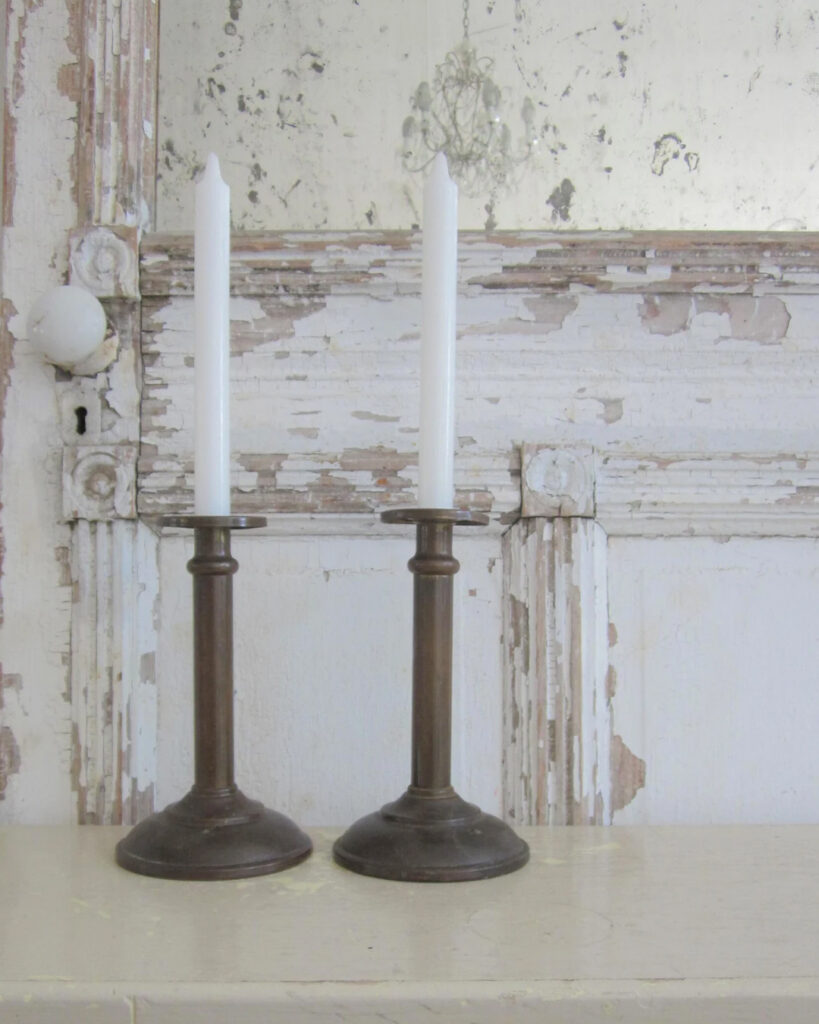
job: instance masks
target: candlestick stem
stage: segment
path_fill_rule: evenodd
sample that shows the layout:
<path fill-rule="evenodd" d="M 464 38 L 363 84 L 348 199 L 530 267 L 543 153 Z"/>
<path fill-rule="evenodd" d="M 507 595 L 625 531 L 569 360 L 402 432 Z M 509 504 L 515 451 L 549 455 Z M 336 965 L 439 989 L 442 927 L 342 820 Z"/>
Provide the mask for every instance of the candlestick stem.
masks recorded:
<path fill-rule="evenodd" d="M 194 728 L 195 790 L 202 793 L 234 790 L 233 663 L 233 620 L 232 575 L 238 570 L 238 563 L 231 557 L 229 529 L 218 527 L 195 529 L 195 554 L 188 564 L 193 580 L 194 660 Z"/>
<path fill-rule="evenodd" d="M 452 523 L 423 522 L 416 525 L 417 553 L 408 565 L 414 576 L 413 707 L 411 784 L 413 788 L 436 793 L 451 790 L 451 729 L 453 578 L 460 565 L 452 555 Z"/>

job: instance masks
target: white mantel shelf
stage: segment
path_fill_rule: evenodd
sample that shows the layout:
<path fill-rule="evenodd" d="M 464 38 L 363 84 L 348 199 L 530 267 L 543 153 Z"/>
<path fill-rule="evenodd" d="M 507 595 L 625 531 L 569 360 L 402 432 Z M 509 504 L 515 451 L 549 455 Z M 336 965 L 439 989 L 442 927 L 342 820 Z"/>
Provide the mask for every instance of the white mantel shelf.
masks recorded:
<path fill-rule="evenodd" d="M 133 876 L 115 866 L 112 849 L 125 828 L 87 827 L 7 827 L 0 830 L 0 1020 L 6 1024 L 165 1024 L 395 1022 L 402 1024 L 540 1022 L 594 1024 L 613 1021 L 676 1024 L 764 1021 L 813 1024 L 819 1019 L 819 826 L 523 829 L 532 849 L 531 864 L 516 874 L 493 880 L 447 885 L 395 884 L 352 875 L 330 862 L 331 830 L 314 830 L 315 852 L 305 864 L 277 875 L 236 882 L 180 883 Z"/>

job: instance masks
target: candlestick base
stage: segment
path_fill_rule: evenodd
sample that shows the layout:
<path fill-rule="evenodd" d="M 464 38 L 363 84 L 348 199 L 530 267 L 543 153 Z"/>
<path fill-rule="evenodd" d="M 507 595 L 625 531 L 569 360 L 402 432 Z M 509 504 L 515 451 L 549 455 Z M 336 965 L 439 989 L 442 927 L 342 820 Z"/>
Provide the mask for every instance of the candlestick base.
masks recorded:
<path fill-rule="evenodd" d="M 123 868 L 140 874 L 171 879 L 202 880 L 235 879 L 276 872 L 297 864 L 310 854 L 312 847 L 310 838 L 283 814 L 266 808 L 259 802 L 248 798 L 236 788 L 223 792 L 200 793 L 194 788 L 184 798 L 136 825 L 116 846 L 116 861 Z"/>
<path fill-rule="evenodd" d="M 452 788 L 439 793 L 430 793 L 418 790 L 411 786 L 398 800 L 355 822 L 335 843 L 333 853 L 336 862 L 356 873 L 400 881 L 444 882 L 477 880 L 505 874 L 521 868 L 529 859 L 529 847 L 504 822 L 462 799 Z"/>

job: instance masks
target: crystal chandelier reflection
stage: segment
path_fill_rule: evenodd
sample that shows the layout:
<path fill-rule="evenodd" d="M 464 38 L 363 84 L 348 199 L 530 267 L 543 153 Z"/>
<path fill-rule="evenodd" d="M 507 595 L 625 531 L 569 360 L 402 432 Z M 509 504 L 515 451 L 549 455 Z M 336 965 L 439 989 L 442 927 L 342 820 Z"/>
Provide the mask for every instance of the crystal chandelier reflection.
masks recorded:
<path fill-rule="evenodd" d="M 403 166 L 410 171 L 422 171 L 439 151 L 446 155 L 450 173 L 465 193 L 475 195 L 488 191 L 492 194 L 513 183 L 516 168 L 530 157 L 538 142 L 534 104 L 528 96 L 523 101 L 520 112 L 524 137 L 514 144 L 511 127 L 501 118 L 501 90 L 492 78 L 494 62 L 490 57 L 480 56 L 469 38 L 469 0 L 463 0 L 463 38 L 435 69 L 432 85 L 423 80 L 417 87 L 411 101 L 412 112 L 403 122 Z"/>

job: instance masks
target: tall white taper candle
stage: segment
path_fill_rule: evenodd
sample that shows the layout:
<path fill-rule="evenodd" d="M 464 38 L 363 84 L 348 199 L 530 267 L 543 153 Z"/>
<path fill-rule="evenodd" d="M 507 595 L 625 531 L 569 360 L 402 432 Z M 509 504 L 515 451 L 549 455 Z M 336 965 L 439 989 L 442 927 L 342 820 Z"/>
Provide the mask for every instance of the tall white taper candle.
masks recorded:
<path fill-rule="evenodd" d="M 208 157 L 205 171 L 195 189 L 195 244 L 194 248 L 195 322 L 195 514 L 200 515 L 230 515 L 229 368 L 229 273 L 230 251 L 230 190 L 221 177 L 218 159 L 212 152 Z"/>
<path fill-rule="evenodd" d="M 419 507 L 450 508 L 454 501 L 453 470 L 455 440 L 454 431 L 454 400 L 457 270 L 457 187 L 449 176 L 446 156 L 437 153 L 424 188 L 422 281 L 423 309 L 421 356 L 421 397 L 419 451 Z"/>

